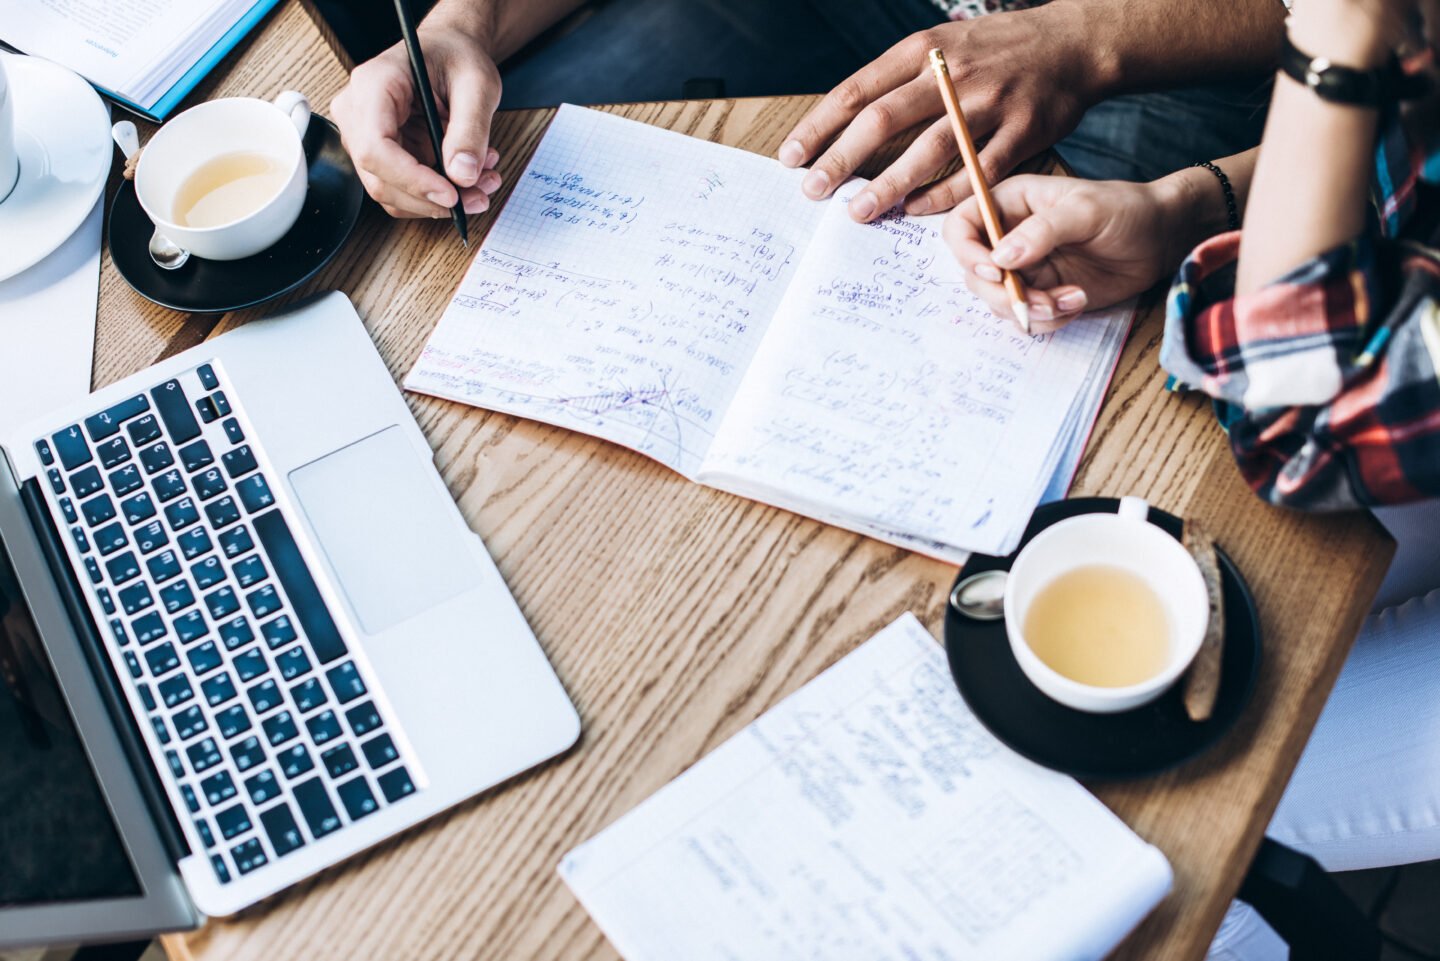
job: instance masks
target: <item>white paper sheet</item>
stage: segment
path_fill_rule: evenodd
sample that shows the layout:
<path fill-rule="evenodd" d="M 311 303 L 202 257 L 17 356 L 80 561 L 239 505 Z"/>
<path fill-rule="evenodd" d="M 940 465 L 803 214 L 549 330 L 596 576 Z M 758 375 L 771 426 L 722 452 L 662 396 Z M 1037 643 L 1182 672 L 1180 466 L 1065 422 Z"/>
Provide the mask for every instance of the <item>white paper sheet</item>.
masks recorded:
<path fill-rule="evenodd" d="M 17 426 L 91 392 L 101 241 L 103 196 L 78 230 L 51 255 L 15 277 L 0 282 L 0 437 Z"/>
<path fill-rule="evenodd" d="M 626 961 L 779 961 L 783 959 L 981 961 L 1077 961 L 1102 958 L 1154 907 L 1169 888 L 1172 872 L 1160 851 L 1146 844 L 1072 779 L 1041 768 L 1009 752 L 980 726 L 954 689 L 941 648 L 909 613 L 740 732 L 668 785 L 563 859 L 558 871 Z"/>

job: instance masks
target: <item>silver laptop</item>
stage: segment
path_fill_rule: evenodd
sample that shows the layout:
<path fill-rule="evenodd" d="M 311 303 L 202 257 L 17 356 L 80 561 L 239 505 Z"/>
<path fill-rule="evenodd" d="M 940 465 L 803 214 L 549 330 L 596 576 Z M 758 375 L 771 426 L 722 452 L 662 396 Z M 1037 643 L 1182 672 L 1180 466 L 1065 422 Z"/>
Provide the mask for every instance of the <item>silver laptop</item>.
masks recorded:
<path fill-rule="evenodd" d="M 120 382 L 0 442 L 0 947 L 123 938 L 195 926 L 206 916 L 227 916 L 569 748 L 580 734 L 577 715 L 480 540 L 467 527 L 432 464 L 432 453 L 348 299 L 333 292 L 296 309 L 240 328 Z"/>

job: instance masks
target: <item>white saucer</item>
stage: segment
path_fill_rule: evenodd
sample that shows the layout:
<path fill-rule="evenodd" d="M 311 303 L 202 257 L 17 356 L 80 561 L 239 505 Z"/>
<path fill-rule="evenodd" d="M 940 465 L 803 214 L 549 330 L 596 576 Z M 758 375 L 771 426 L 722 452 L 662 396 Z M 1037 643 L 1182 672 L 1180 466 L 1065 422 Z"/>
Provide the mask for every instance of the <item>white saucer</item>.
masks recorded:
<path fill-rule="evenodd" d="M 0 281 L 19 273 L 53 252 L 81 225 L 104 189 L 112 158 L 109 111 L 97 93 L 83 78 L 57 65 L 37 58 L 0 53 L 14 100 L 17 150 L 20 160 L 19 177 L 12 191 L 0 204 Z"/>

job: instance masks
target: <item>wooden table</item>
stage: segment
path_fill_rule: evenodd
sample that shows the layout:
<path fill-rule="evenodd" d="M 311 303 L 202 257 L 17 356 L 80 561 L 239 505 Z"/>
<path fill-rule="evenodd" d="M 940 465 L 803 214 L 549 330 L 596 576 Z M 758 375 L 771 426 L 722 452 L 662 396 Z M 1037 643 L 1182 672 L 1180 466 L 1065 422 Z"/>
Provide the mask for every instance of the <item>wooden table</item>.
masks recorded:
<path fill-rule="evenodd" d="M 604 959 L 616 954 L 555 874 L 559 859 L 904 611 L 912 611 L 937 634 L 954 568 L 789 514 L 692 484 L 646 458 L 585 436 L 422 396 L 406 396 L 436 452 L 438 465 L 473 528 L 483 536 L 585 722 L 578 749 L 271 902 L 167 944 L 172 952 L 206 960 L 371 958 Z M 1076 494 L 1134 494 L 1209 525 L 1249 579 L 1262 613 L 1267 648 L 1258 693 L 1236 729 L 1205 756 L 1161 777 L 1094 788 L 1107 804 L 1168 856 L 1177 874 L 1174 892 L 1117 953 L 1117 958 L 1200 959 L 1249 862 L 1388 563 L 1393 546 L 1366 516 L 1311 518 L 1265 507 L 1242 485 L 1206 403 L 1163 394 L 1157 369 L 1160 311 L 1149 309 L 1131 337 L 1074 486 Z M 394 223 L 372 206 L 345 250 L 305 291 L 337 288 L 350 294 L 397 381 L 411 366 L 468 263 L 448 221 Z M 298 5 L 289 2 L 224 65 L 202 93 L 271 97 L 285 88 L 301 89 L 323 113 L 346 76 Z M 259 314 L 189 317 L 151 305 L 126 287 L 107 259 L 103 262 L 95 382 L 101 386 Z M 769 154 L 813 97 L 627 105 L 616 113 L 713 140 Z M 549 119 L 548 110 L 501 114 L 494 133 L 507 183 L 517 175 Z M 490 216 L 472 220 L 472 237 L 483 235 Z"/>

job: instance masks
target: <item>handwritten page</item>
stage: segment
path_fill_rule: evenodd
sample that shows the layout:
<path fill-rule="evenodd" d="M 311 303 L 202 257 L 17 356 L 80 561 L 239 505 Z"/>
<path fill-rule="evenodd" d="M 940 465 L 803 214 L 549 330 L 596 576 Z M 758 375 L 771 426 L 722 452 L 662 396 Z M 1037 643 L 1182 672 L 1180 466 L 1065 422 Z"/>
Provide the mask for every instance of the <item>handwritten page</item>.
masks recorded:
<path fill-rule="evenodd" d="M 895 213 L 865 226 L 851 221 L 844 206 L 864 182 L 851 182 L 830 203 L 699 476 L 702 482 L 782 506 L 827 515 L 870 532 L 879 529 L 999 555 L 1014 549 L 1032 510 L 1059 463 L 1073 404 L 1102 366 L 1107 379 L 1129 321 L 1129 308 L 1088 315 L 1058 333 L 1029 337 L 994 316 L 964 287 L 962 270 L 940 237 L 943 216 L 909 217 Z"/>
<path fill-rule="evenodd" d="M 561 860 L 562 877 L 626 961 L 781 959 L 1078 961 L 1103 958 L 1161 900 L 1172 876 L 1164 855 L 1141 840 L 1072 779 L 1039 767 L 1013 754 L 984 730 L 955 691 L 942 650 L 912 615 L 907 614 L 740 732 L 674 781 Z"/>
<path fill-rule="evenodd" d="M 800 175 L 767 158 L 570 105 L 562 106 L 404 386 L 411 389 L 582 431 L 636 449 L 693 478 L 824 209 L 802 197 Z"/>

